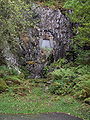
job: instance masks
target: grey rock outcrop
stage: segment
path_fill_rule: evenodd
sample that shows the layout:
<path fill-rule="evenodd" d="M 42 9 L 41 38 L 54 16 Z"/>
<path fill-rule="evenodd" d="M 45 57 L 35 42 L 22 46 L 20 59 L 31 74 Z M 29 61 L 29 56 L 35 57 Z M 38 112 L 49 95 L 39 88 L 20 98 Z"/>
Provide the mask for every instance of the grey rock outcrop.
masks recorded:
<path fill-rule="evenodd" d="M 4 60 L 9 69 L 12 68 L 16 70 L 20 75 L 21 72 L 20 71 L 18 62 L 15 56 L 11 51 L 10 46 L 6 40 L 2 42 L 3 48 L 2 52 Z"/>
<path fill-rule="evenodd" d="M 70 38 L 72 37 L 72 33 L 71 26 L 69 19 L 64 15 L 63 15 L 59 9 L 57 10 L 52 9 L 47 7 L 43 7 L 33 4 L 32 9 L 33 13 L 32 20 L 36 20 L 36 18 L 38 22 L 37 23 L 34 27 L 30 28 L 28 28 L 27 33 L 22 33 L 21 38 L 20 36 L 22 52 L 24 55 L 24 59 L 25 65 L 30 72 L 31 73 L 30 77 L 37 78 L 44 76 L 42 75 L 43 67 L 51 62 L 53 62 L 61 58 L 65 57 L 66 51 L 70 50 L 69 49 Z"/>

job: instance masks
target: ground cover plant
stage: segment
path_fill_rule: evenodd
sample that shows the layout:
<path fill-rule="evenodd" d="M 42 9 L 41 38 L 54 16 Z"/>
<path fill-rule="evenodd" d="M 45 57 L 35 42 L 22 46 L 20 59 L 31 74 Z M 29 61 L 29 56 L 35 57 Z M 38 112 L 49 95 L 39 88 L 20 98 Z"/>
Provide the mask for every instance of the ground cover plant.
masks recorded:
<path fill-rule="evenodd" d="M 80 117 L 80 118 L 84 118 L 85 120 L 89 120 L 89 112 L 90 108 L 88 104 L 86 104 L 82 101 L 79 101 L 77 100 L 73 97 L 69 95 L 64 95 L 66 96 L 51 94 L 48 90 L 47 88 L 49 87 L 48 84 L 48 79 L 26 79 L 25 80 L 24 75 L 18 75 L 17 72 L 13 71 L 13 69 L 8 69 L 7 67 L 3 66 L 2 66 L 0 70 L 0 84 L 1 82 L 1 78 L 4 82 L 6 86 L 7 87 L 3 88 L 0 87 L 1 94 L 0 95 L 0 113 L 11 114 L 16 114 L 20 113 L 27 114 L 35 114 L 53 112 L 62 112 Z M 12 81 L 12 80 L 14 80 L 14 85 Z M 10 82 L 7 82 L 8 81 Z M 15 82 L 16 81 L 18 82 Z M 18 83 L 20 84 L 17 84 Z M 52 87 L 52 84 L 51 85 Z"/>
<path fill-rule="evenodd" d="M 90 67 L 86 65 L 83 66 L 79 65 L 81 66 L 73 67 L 65 68 L 57 69 L 50 73 L 49 74 L 50 77 L 48 78 L 51 80 L 52 80 L 52 84 L 50 85 L 50 89 L 51 93 L 62 95 L 70 94 L 77 98 L 83 98 L 81 99 L 85 98 L 90 97 L 90 83 L 89 85 L 90 77 Z M 51 79 L 50 78 L 51 77 Z"/>
<path fill-rule="evenodd" d="M 23 113 L 24 114 L 37 114 L 41 113 L 56 112 L 63 112 L 80 117 L 80 118 L 84 118 L 85 120 L 89 120 L 89 106 L 76 100 L 72 97 L 68 96 L 64 96 L 64 97 L 56 95 L 52 95 L 44 92 L 44 89 L 40 87 L 32 87 L 32 89 L 29 94 L 22 96 L 20 94 L 16 94 L 12 92 L 9 91 L 8 93 L 0 94 L 0 113 L 11 114 Z"/>

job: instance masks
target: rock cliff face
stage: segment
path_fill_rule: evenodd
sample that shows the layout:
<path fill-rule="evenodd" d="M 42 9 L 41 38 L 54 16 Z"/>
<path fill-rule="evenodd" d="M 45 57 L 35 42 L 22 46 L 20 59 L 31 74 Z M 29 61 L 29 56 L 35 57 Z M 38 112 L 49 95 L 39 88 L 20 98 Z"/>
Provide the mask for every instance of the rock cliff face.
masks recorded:
<path fill-rule="evenodd" d="M 56 10 L 46 7 L 41 7 L 34 4 L 32 7 L 33 12 L 34 12 L 32 20 L 36 20 L 36 18 L 38 22 L 37 23 L 34 28 L 29 28 L 27 31 L 27 33 L 22 33 L 20 37 L 21 43 L 22 52 L 24 55 L 24 61 L 26 66 L 30 72 L 31 74 L 30 78 L 31 77 L 37 78 L 42 77 L 42 71 L 44 66 L 51 63 L 52 62 L 58 60 L 59 58 L 63 58 L 65 55 L 66 51 L 70 50 L 69 49 L 70 38 L 72 37 L 71 25 L 69 19 L 64 15 L 59 11 L 61 10 Z"/>
<path fill-rule="evenodd" d="M 0 51 L 2 53 L 3 57 L 3 62 L 7 64 L 6 65 L 9 67 L 7 68 L 13 68 L 14 69 L 19 73 L 21 73 L 19 67 L 19 65 L 15 56 L 12 52 L 10 46 L 6 40 L 2 42 L 3 49 L 4 50 Z"/>
<path fill-rule="evenodd" d="M 12 53 L 11 51 L 10 53 L 10 48 L 8 43 L 5 43 L 7 47 L 8 48 L 5 48 L 3 52 L 6 62 L 8 65 L 13 67 L 19 71 L 18 67 L 19 63 L 21 66 L 25 66 L 29 71 L 30 72 L 30 76 L 28 77 L 34 78 L 38 78 L 43 77 L 43 70 L 44 66 L 48 65 L 53 62 L 61 58 L 65 57 L 66 52 L 70 49 L 69 48 L 70 39 L 72 36 L 71 25 L 69 20 L 66 16 L 62 14 L 60 10 L 55 10 L 47 7 L 43 7 L 33 4 L 32 8 L 33 14 L 31 19 L 34 21 L 37 21 L 36 25 L 33 27 L 27 29 L 27 32 L 24 32 L 20 34 L 20 38 L 18 40 L 17 38 L 19 45 L 19 50 L 21 51 L 17 51 L 17 52 L 19 56 L 19 61 Z M 17 65 L 17 60 L 18 60 L 18 64 Z"/>

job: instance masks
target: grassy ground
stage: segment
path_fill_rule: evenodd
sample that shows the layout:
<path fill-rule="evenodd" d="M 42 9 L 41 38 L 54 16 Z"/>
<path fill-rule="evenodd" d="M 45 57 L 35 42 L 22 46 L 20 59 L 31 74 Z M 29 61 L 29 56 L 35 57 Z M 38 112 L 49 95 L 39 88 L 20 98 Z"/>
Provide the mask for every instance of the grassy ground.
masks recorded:
<path fill-rule="evenodd" d="M 90 106 L 80 102 L 76 100 L 70 96 L 64 96 L 64 97 L 62 96 L 52 95 L 48 93 L 45 93 L 43 88 L 39 87 L 32 87 L 29 93 L 26 95 L 14 94 L 16 93 L 10 92 L 10 91 L 6 93 L 0 94 L 0 113 L 7 113 L 5 114 L 10 113 L 15 114 L 20 113 L 29 114 L 27 113 L 34 114 L 42 113 L 53 112 L 63 112 L 68 113 L 72 115 L 78 116 L 78 117 L 86 119 L 84 120 L 89 120 L 90 115 L 89 117 Z"/>

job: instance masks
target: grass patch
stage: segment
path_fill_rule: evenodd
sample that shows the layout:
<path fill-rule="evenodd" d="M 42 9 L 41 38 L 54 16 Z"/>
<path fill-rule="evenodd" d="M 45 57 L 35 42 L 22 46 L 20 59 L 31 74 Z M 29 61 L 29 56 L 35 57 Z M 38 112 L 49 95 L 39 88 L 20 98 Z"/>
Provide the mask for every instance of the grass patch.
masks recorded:
<path fill-rule="evenodd" d="M 45 93 L 43 89 L 44 88 L 38 87 L 32 87 L 30 93 L 24 96 L 21 96 L 17 94 L 11 92 L 0 94 L 0 113 L 11 113 L 15 114 L 20 113 L 29 114 L 27 113 L 34 114 L 42 113 L 53 112 L 63 112 L 68 113 L 72 115 L 78 116 L 78 117 L 86 119 L 84 120 L 89 120 L 89 114 L 90 106 L 83 103 L 79 102 L 70 96 L 64 96 L 52 95 L 48 93 Z"/>

